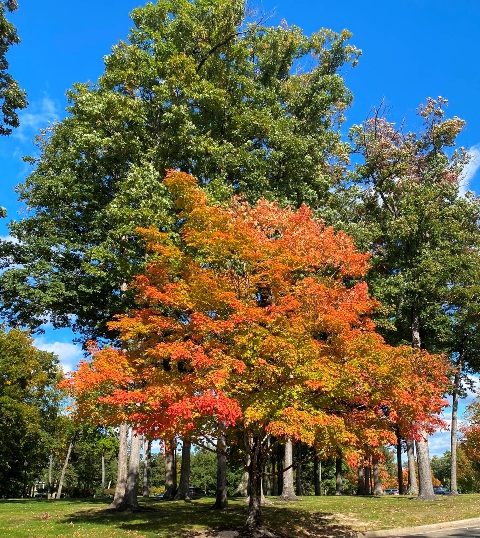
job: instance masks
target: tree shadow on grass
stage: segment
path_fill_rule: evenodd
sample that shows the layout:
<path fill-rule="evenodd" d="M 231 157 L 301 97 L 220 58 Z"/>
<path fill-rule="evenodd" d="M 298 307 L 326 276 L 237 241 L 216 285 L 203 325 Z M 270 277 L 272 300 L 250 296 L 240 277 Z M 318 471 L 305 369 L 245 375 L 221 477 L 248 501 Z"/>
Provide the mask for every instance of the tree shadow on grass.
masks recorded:
<path fill-rule="evenodd" d="M 127 531 L 142 533 L 153 533 L 174 538 L 183 538 L 203 535 L 200 531 L 196 532 L 195 527 L 203 527 L 210 532 L 240 527 L 246 517 L 246 507 L 238 504 L 233 506 L 226 511 L 217 511 L 210 508 L 210 504 L 204 503 L 177 501 L 141 502 L 140 511 L 128 512 L 118 512 L 105 509 L 93 509 L 81 510 L 65 515 L 63 522 L 68 522 L 97 525 L 106 525 Z"/>
<path fill-rule="evenodd" d="M 264 518 L 267 527 L 279 536 L 284 536 L 288 538 L 356 538 L 359 534 L 347 524 L 336 520 L 334 514 L 323 512 L 314 512 L 291 507 L 279 508 L 274 506 L 264 508 Z"/>
<path fill-rule="evenodd" d="M 129 512 L 118 512 L 93 508 L 64 515 L 63 523 L 70 522 L 82 524 L 102 525 L 140 534 L 148 533 L 173 538 L 216 537 L 221 531 L 232 530 L 239 530 L 245 522 L 247 514 L 247 504 L 243 501 L 231 501 L 227 511 L 212 510 L 210 505 L 204 499 L 203 502 L 186 502 L 182 501 L 141 503 L 141 511 Z M 346 538 L 353 538 L 358 535 L 350 527 L 335 520 L 333 514 L 307 511 L 279 503 L 263 507 L 263 513 L 266 527 L 280 538 L 323 538 L 327 537 Z"/>

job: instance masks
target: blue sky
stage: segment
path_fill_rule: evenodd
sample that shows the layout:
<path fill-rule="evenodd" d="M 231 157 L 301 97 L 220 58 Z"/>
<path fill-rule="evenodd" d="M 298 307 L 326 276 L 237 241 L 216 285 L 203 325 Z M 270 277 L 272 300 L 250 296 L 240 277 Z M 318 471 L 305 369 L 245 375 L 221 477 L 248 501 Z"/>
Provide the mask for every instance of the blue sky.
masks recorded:
<path fill-rule="evenodd" d="M 441 96 L 449 100 L 448 115 L 462 117 L 468 124 L 458 140 L 474 155 L 465 180 L 471 190 L 480 191 L 480 174 L 476 174 L 480 159 L 480 76 L 477 36 L 480 25 L 480 0 L 391 0 L 387 2 L 380 0 L 344 0 L 338 3 L 324 0 L 249 0 L 249 5 L 268 16 L 268 23 L 276 26 L 283 18 L 310 33 L 323 27 L 339 31 L 347 27 L 353 34 L 350 42 L 363 51 L 358 67 L 344 71 L 347 84 L 354 94 L 354 106 L 347 111 L 345 129 L 366 119 L 372 109 L 384 101 L 393 121 L 400 123 L 405 119 L 407 129 L 414 130 L 418 125 L 414 111 L 426 98 Z M 119 39 L 126 39 L 131 23 L 128 12 L 145 2 L 137 0 L 84 0 L 80 2 L 39 2 L 35 0 L 19 0 L 19 10 L 9 17 L 17 27 L 22 42 L 9 52 L 10 71 L 28 93 L 29 107 L 20 114 L 21 126 L 9 137 L 0 139 L 0 205 L 7 207 L 8 219 L 0 219 L 0 237 L 8 236 L 7 221 L 22 217 L 22 207 L 17 203 L 13 187 L 23 181 L 29 168 L 23 163 L 22 156 L 34 154 L 33 138 L 42 127 L 65 116 L 65 91 L 76 82 L 96 81 L 103 71 L 103 58 Z M 56 352 L 67 370 L 72 369 L 81 357 L 81 350 L 72 344 L 69 331 L 48 331 L 36 339 L 37 346 Z M 431 453 L 442 454 L 448 447 L 448 435 L 436 434 L 431 441 Z"/>

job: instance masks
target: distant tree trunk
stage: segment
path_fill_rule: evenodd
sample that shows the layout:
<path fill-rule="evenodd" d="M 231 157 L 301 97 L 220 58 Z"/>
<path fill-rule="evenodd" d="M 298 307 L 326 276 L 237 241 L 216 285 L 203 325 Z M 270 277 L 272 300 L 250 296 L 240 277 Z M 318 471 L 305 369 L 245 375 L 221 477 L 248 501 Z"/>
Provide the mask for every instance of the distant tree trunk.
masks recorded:
<path fill-rule="evenodd" d="M 141 437 L 137 435 L 136 430 L 132 428 L 130 451 L 130 455 L 128 463 L 128 470 L 124 497 L 122 503 L 117 508 L 117 510 L 126 511 L 133 511 L 138 509 L 138 497 L 139 475 L 140 454 L 142 441 Z"/>
<path fill-rule="evenodd" d="M 363 465 L 359 465 L 357 469 L 357 495 L 365 495 L 366 493 L 365 469 Z"/>
<path fill-rule="evenodd" d="M 397 442 L 396 445 L 396 451 L 397 473 L 397 477 L 399 494 L 402 495 L 405 493 L 403 478 L 402 452 L 402 439 L 398 427 L 396 427 L 395 430 Z"/>
<path fill-rule="evenodd" d="M 379 463 L 378 458 L 372 458 L 373 468 L 374 487 L 373 494 L 376 495 L 382 495 L 383 493 L 382 483 L 380 473 L 380 467 Z"/>
<path fill-rule="evenodd" d="M 277 489 L 275 494 L 279 496 L 281 495 L 283 490 L 284 470 L 283 464 L 284 460 L 284 446 L 278 442 L 277 447 L 276 455 L 277 465 Z"/>
<path fill-rule="evenodd" d="M 119 450 L 118 455 L 117 478 L 114 499 L 107 509 L 116 510 L 122 505 L 124 500 L 127 477 L 127 469 L 128 459 L 127 455 L 128 435 L 128 424 L 122 423 L 119 430 Z"/>
<path fill-rule="evenodd" d="M 273 455 L 271 453 L 271 447 L 272 441 L 271 436 L 267 436 L 267 452 L 268 454 L 265 466 L 264 473 L 262 490 L 265 495 L 273 495 L 273 478 L 274 474 L 275 462 Z"/>
<path fill-rule="evenodd" d="M 61 475 L 59 480 L 58 487 L 55 497 L 56 499 L 60 499 L 61 497 L 62 490 L 66 471 L 69 461 L 72 449 L 74 444 L 75 439 L 75 435 L 70 442 L 67 450 L 67 454 L 65 458 L 64 463 L 62 467 Z"/>
<path fill-rule="evenodd" d="M 371 475 L 371 468 L 368 464 L 364 467 L 365 481 L 365 494 L 369 496 L 372 492 Z"/>
<path fill-rule="evenodd" d="M 246 467 L 243 473 L 239 484 L 237 489 L 235 493 L 240 496 L 243 497 L 248 497 L 249 493 L 249 473 L 248 469 L 250 464 L 250 457 L 248 454 L 247 458 Z"/>
<path fill-rule="evenodd" d="M 101 459 L 101 492 L 102 498 L 105 494 L 105 450 L 106 449 L 102 448 Z"/>
<path fill-rule="evenodd" d="M 296 495 L 298 496 L 302 496 L 302 443 L 298 441 L 297 446 L 297 451 L 296 474 Z"/>
<path fill-rule="evenodd" d="M 406 445 L 407 445 L 408 472 L 408 486 L 407 493 L 410 495 L 418 495 L 418 485 L 416 473 L 416 466 L 415 461 L 414 446 L 415 446 L 413 441 L 407 441 Z"/>
<path fill-rule="evenodd" d="M 277 488 L 277 482 L 276 477 L 277 473 L 276 464 L 276 456 L 274 452 L 270 452 L 269 457 L 269 472 L 270 476 L 268 478 L 268 482 L 267 495 L 272 496 L 276 494 Z"/>
<path fill-rule="evenodd" d="M 286 501 L 293 501 L 298 499 L 295 493 L 294 487 L 293 472 L 293 445 L 291 439 L 287 439 L 285 443 L 285 450 L 283 468 L 284 469 L 283 476 L 283 485 L 282 492 L 279 498 Z"/>
<path fill-rule="evenodd" d="M 176 444 L 175 440 L 171 440 L 170 442 L 166 443 L 165 452 L 165 487 L 164 500 L 172 500 L 175 498 L 177 487 L 176 462 Z"/>
<path fill-rule="evenodd" d="M 335 494 L 337 496 L 343 495 L 343 484 L 342 467 L 342 463 L 343 459 L 342 455 L 340 455 L 336 458 L 335 463 L 335 479 L 336 483 Z"/>
<path fill-rule="evenodd" d="M 181 464 L 179 486 L 175 498 L 179 500 L 187 500 L 189 497 L 190 473 L 191 449 L 191 440 L 183 438 L 182 447 L 182 457 Z"/>
<path fill-rule="evenodd" d="M 457 443 L 458 421 L 458 414 L 459 394 L 461 379 L 461 375 L 463 368 L 463 350 L 460 354 L 457 364 L 457 370 L 454 379 L 454 388 L 452 396 L 451 434 L 451 481 L 450 488 L 451 494 L 456 495 L 458 494 L 457 478 Z"/>
<path fill-rule="evenodd" d="M 53 454 L 50 454 L 49 459 L 48 476 L 47 481 L 47 498 L 49 499 L 53 497 L 53 484 L 52 480 L 53 468 L 53 461 L 54 459 Z"/>
<path fill-rule="evenodd" d="M 225 434 L 224 435 L 223 429 L 217 440 L 217 447 L 216 451 L 217 457 L 217 476 L 216 499 L 212 508 L 218 510 L 226 510 L 228 506 L 227 487 L 227 468 L 226 451 L 227 447 Z"/>
<path fill-rule="evenodd" d="M 152 460 L 151 459 L 151 453 L 152 441 L 150 440 L 144 439 L 144 463 L 143 486 L 143 497 L 149 497 L 150 495 L 151 474 L 152 470 L 151 465 Z"/>
<path fill-rule="evenodd" d="M 427 438 L 427 433 L 422 430 L 419 433 L 420 438 L 416 441 L 418 473 L 419 477 L 419 492 L 418 499 L 423 500 L 434 500 L 436 499 L 433 488 L 431 468 Z"/>
<path fill-rule="evenodd" d="M 315 451 L 314 460 L 314 486 L 315 496 L 321 496 L 322 477 L 321 472 L 322 474 L 321 461 L 317 453 Z"/>

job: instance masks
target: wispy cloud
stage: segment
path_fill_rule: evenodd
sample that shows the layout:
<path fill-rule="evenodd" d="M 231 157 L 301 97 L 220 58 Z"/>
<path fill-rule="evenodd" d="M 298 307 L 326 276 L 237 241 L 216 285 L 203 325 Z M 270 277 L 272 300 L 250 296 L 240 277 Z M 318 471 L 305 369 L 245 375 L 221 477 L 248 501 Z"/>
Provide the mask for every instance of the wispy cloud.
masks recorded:
<path fill-rule="evenodd" d="M 44 336 L 34 338 L 34 342 L 36 347 L 42 350 L 54 353 L 58 356 L 62 367 L 65 373 L 66 372 L 75 370 L 76 366 L 83 357 L 83 353 L 81 347 L 72 343 L 55 341 L 51 342 L 46 339 Z"/>
<path fill-rule="evenodd" d="M 478 171 L 480 167 L 480 143 L 468 149 L 468 153 L 470 156 L 470 160 L 463 172 L 460 179 L 460 190 L 461 194 L 465 194 L 468 190 L 472 190 L 470 186 Z"/>
<path fill-rule="evenodd" d="M 13 131 L 12 137 L 24 142 L 30 142 L 39 131 L 60 118 L 60 114 L 58 102 L 45 95 L 40 101 L 30 103 L 27 109 L 19 114 L 20 127 Z"/>

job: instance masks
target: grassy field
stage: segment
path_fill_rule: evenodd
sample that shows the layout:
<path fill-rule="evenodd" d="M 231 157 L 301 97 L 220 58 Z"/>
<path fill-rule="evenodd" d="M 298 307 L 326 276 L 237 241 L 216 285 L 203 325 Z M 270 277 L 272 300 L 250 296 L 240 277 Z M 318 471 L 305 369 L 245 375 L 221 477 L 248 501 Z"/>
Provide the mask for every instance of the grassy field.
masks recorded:
<path fill-rule="evenodd" d="M 219 530 L 238 528 L 244 522 L 247 507 L 243 500 L 231 500 L 229 510 L 225 512 L 211 511 L 212 499 L 204 499 L 188 502 L 177 501 L 169 502 L 147 500 L 140 502 L 144 510 L 131 514 L 110 513 L 105 510 L 107 503 L 100 500 L 69 500 L 51 501 L 39 499 L 35 500 L 16 500 L 0 502 L 0 536 L 11 538 L 44 538 L 65 537 L 88 538 L 118 538 L 131 537 L 191 538 Z M 422 502 L 406 497 L 385 496 L 381 498 L 367 497 L 304 497 L 301 501 L 287 504 L 273 499 L 274 503 L 263 508 L 267 527 L 289 538 L 307 538 L 329 536 L 347 537 L 355 535 L 355 531 L 375 530 L 480 517 L 480 495 L 462 495 L 457 497 L 442 496 L 435 502 Z"/>

